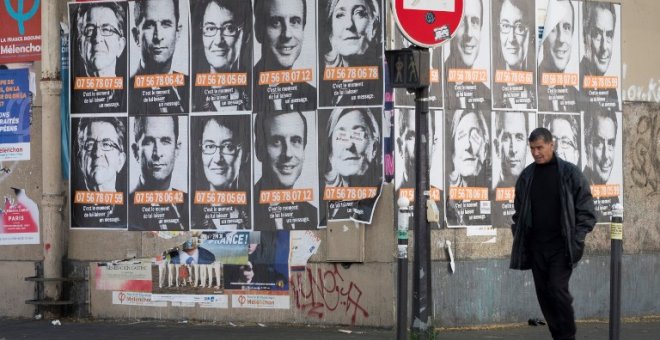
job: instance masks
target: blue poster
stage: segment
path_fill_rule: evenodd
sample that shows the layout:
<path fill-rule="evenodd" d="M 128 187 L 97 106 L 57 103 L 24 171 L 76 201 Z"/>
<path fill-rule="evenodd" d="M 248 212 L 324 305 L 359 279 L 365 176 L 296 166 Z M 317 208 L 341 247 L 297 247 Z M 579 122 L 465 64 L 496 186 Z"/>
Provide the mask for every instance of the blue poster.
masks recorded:
<path fill-rule="evenodd" d="M 12 70 L 0 70 L 0 161 L 30 160 L 30 135 L 31 113 L 31 94 L 29 90 L 29 69 L 14 69 Z"/>

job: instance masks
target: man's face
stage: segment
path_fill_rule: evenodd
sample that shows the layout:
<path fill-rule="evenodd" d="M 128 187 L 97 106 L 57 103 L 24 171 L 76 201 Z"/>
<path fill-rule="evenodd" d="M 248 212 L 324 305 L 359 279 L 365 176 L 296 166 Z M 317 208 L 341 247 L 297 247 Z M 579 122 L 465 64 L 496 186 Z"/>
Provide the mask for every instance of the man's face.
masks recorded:
<path fill-rule="evenodd" d="M 269 121 L 271 126 L 265 126 L 266 134 L 266 144 L 267 158 L 263 165 L 264 169 L 264 173 L 268 172 L 279 184 L 283 188 L 291 188 L 295 183 L 301 174 L 305 156 L 305 127 L 303 121 L 298 112 L 293 112 L 279 115 Z"/>
<path fill-rule="evenodd" d="M 544 42 L 544 57 L 549 59 L 556 70 L 562 72 L 565 70 L 571 55 L 571 43 L 574 30 L 573 23 L 573 9 L 568 1 L 560 1 L 556 3 L 557 9 L 556 13 L 560 16 L 559 20 L 549 33 Z"/>
<path fill-rule="evenodd" d="M 267 3 L 267 18 L 257 18 L 267 20 L 264 38 L 264 42 L 265 60 L 269 60 L 269 63 L 275 64 L 284 69 L 291 68 L 301 53 L 302 47 L 304 28 L 303 22 L 304 12 L 304 7 L 301 0 L 274 0 Z"/>
<path fill-rule="evenodd" d="M 549 128 L 554 140 L 555 150 L 558 156 L 565 160 L 576 165 L 579 159 L 579 154 L 577 137 L 573 132 L 571 124 L 568 120 L 560 118 L 555 118 L 552 122 Z"/>
<path fill-rule="evenodd" d="M 346 113 L 339 119 L 331 136 L 332 140 L 331 143 L 332 147 L 330 156 L 332 165 L 339 173 L 343 177 L 362 175 L 367 171 L 376 154 L 375 143 L 372 137 L 372 132 L 363 114 L 359 110 L 355 110 Z"/>
<path fill-rule="evenodd" d="M 342 56 L 352 56 L 364 54 L 368 48 L 371 41 L 375 36 L 374 23 L 375 19 L 368 6 L 366 0 L 339 0 L 331 14 L 332 28 L 332 32 L 330 36 L 331 46 Z"/>
<path fill-rule="evenodd" d="M 402 139 L 403 143 L 402 151 L 405 159 L 408 162 L 414 162 L 414 157 L 415 153 L 414 150 L 416 133 L 415 126 L 415 113 L 412 111 L 401 111 L 401 114 L 408 113 L 405 116 L 404 124 L 404 128 L 400 137 Z M 411 171 L 414 169 L 406 169 Z"/>
<path fill-rule="evenodd" d="M 591 165 L 593 169 L 598 176 L 600 181 L 604 183 L 609 179 L 613 167 L 615 146 L 616 140 L 616 127 L 612 119 L 602 117 L 598 117 L 595 123 L 595 128 L 593 138 L 593 144 L 591 147 Z"/>
<path fill-rule="evenodd" d="M 202 29 L 203 33 L 202 40 L 206 59 L 211 67 L 217 71 L 227 71 L 236 60 L 241 46 L 242 31 L 234 20 L 234 14 L 227 9 L 219 6 L 216 2 L 210 2 L 207 6 L 203 18 Z M 214 31 L 215 35 L 211 35 Z"/>
<path fill-rule="evenodd" d="M 139 35 L 138 45 L 141 47 L 143 60 L 146 64 L 165 65 L 171 62 L 179 34 L 178 24 L 176 20 L 173 1 L 166 1 L 146 0 L 144 8 L 144 18 L 138 27 Z"/>
<path fill-rule="evenodd" d="M 464 3 L 463 19 L 458 29 L 456 36 L 452 39 L 454 42 L 454 46 L 462 62 L 468 67 L 473 67 L 475 61 L 479 53 L 481 33 L 482 24 L 482 20 L 481 16 L 482 10 L 480 2 L 477 0 L 472 0 Z"/>
<path fill-rule="evenodd" d="M 469 113 L 463 116 L 457 126 L 454 136 L 454 149 L 453 160 L 454 168 L 463 177 L 478 175 L 481 171 L 486 154 L 486 145 L 484 132 L 481 128 L 476 113 Z"/>
<path fill-rule="evenodd" d="M 124 50 L 126 41 L 119 26 L 118 20 L 114 12 L 110 8 L 104 7 L 94 7 L 88 11 L 84 18 L 83 32 L 79 32 L 79 50 L 89 71 L 96 72 L 107 69 L 114 73 L 117 60 Z"/>
<path fill-rule="evenodd" d="M 516 112 L 507 112 L 503 114 L 503 126 L 499 136 L 501 163 L 502 170 L 505 176 L 519 176 L 526 164 L 525 158 L 527 145 L 526 137 L 527 135 L 527 129 L 525 125 L 525 120 L 524 113 Z"/>
<path fill-rule="evenodd" d="M 543 138 L 539 138 L 533 142 L 529 142 L 530 150 L 536 164 L 545 164 L 551 161 L 553 156 L 554 146 L 554 142 L 544 142 Z"/>
<path fill-rule="evenodd" d="M 117 174 L 120 172 L 124 165 L 126 157 L 123 147 L 119 145 L 119 136 L 112 123 L 106 122 L 93 122 L 86 128 L 83 149 L 81 153 L 85 176 L 89 186 L 96 187 L 103 187 L 108 190 L 107 186 L 114 186 Z"/>
<path fill-rule="evenodd" d="M 527 27 L 523 18 L 523 13 L 520 8 L 516 7 L 510 2 L 505 0 L 501 8 L 500 15 L 500 44 L 503 56 L 507 65 L 513 69 L 520 69 L 524 58 L 526 54 L 527 44 L 529 36 L 529 27 Z"/>
<path fill-rule="evenodd" d="M 163 117 L 147 117 L 145 121 L 144 134 L 140 140 L 135 142 L 138 144 L 136 157 L 141 166 L 142 176 L 146 182 L 159 182 L 168 181 L 171 177 L 179 150 L 179 146 L 174 133 L 174 127 L 173 118 L 169 116 Z"/>
<path fill-rule="evenodd" d="M 212 187 L 217 190 L 227 189 L 235 179 L 240 169 L 240 161 L 242 153 L 241 147 L 235 143 L 233 133 L 227 127 L 219 125 L 216 120 L 209 120 L 205 126 L 202 137 L 202 158 L 204 174 Z"/>
<path fill-rule="evenodd" d="M 587 39 L 586 43 L 589 57 L 592 65 L 592 71 L 597 72 L 599 76 L 605 74 L 609 66 L 612 54 L 612 42 L 614 35 L 614 17 L 610 11 L 602 8 L 595 8 L 592 14 L 592 27 L 588 28 Z"/>

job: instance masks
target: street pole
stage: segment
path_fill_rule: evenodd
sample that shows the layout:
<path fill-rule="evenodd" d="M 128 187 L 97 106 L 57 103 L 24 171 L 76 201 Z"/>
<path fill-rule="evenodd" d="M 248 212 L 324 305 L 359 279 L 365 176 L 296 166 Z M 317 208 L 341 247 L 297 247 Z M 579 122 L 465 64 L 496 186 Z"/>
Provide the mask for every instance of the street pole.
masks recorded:
<path fill-rule="evenodd" d="M 431 275 L 430 230 L 426 212 L 426 202 L 429 197 L 428 136 L 428 116 L 429 112 L 428 103 L 429 90 L 427 86 L 415 89 L 415 125 L 416 129 L 415 144 L 415 173 L 416 179 L 414 209 L 414 250 L 413 273 L 412 330 L 417 339 L 427 339 L 432 325 L 431 318 L 433 313 L 432 308 Z"/>
<path fill-rule="evenodd" d="M 611 257 L 610 280 L 610 306 L 609 337 L 610 340 L 619 340 L 620 336 L 621 306 L 621 278 L 622 256 L 623 246 L 622 248 L 623 228 L 623 207 L 619 204 L 615 204 L 612 209 L 611 224 Z"/>
<path fill-rule="evenodd" d="M 408 301 L 407 297 L 408 291 L 408 243 L 409 221 L 409 200 L 402 196 L 397 200 L 398 210 L 397 245 L 398 270 L 397 283 L 397 340 L 407 340 L 407 305 Z"/>

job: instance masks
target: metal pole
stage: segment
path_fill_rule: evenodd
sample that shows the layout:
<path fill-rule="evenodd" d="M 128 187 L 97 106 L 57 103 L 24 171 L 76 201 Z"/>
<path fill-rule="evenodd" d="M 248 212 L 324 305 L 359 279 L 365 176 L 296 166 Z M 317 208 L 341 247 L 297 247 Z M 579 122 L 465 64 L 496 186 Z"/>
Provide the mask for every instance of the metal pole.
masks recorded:
<path fill-rule="evenodd" d="M 622 256 L 623 246 L 622 248 L 623 224 L 623 210 L 620 204 L 615 204 L 612 211 L 611 224 L 611 257 L 610 280 L 610 307 L 609 340 L 619 340 L 620 336 L 621 306 L 621 278 Z"/>
<path fill-rule="evenodd" d="M 429 91 L 428 86 L 416 89 L 415 125 L 416 129 L 415 148 L 415 171 L 416 179 L 414 209 L 414 219 L 415 223 L 414 238 L 413 282 L 412 321 L 412 332 L 419 339 L 427 339 L 429 334 L 428 329 L 431 325 L 432 308 L 431 275 L 430 232 L 429 224 L 426 218 L 426 202 L 429 197 L 428 136 L 428 101 Z"/>
<path fill-rule="evenodd" d="M 400 197 L 397 202 L 399 210 L 398 214 L 397 243 L 397 256 L 398 260 L 397 267 L 398 271 L 397 282 L 397 340 L 407 340 L 407 305 L 408 301 L 407 297 L 408 291 L 408 244 L 409 218 L 409 200 L 405 197 Z"/>

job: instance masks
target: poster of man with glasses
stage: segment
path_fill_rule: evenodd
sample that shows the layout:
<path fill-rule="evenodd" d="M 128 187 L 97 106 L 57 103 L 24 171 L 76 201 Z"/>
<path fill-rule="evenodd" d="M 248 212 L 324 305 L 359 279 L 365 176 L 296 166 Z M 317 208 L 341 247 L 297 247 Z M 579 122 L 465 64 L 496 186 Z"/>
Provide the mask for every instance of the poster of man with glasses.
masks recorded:
<path fill-rule="evenodd" d="M 69 4 L 70 21 L 73 26 L 70 32 L 70 57 L 72 68 L 70 83 L 71 113 L 127 113 L 127 44 L 128 40 L 127 31 L 127 18 L 128 2 L 98 2 L 96 3 L 73 3 Z"/>
<path fill-rule="evenodd" d="M 100 228 L 104 229 L 113 228 L 126 229 L 127 209 L 127 117 L 85 117 L 83 118 L 73 118 L 71 127 L 73 132 L 71 148 L 73 152 L 71 168 L 71 228 Z"/>
<path fill-rule="evenodd" d="M 191 117 L 191 172 L 192 199 L 191 216 L 191 229 L 218 230 L 224 231 L 251 228 L 250 208 L 251 196 L 251 115 L 214 115 L 212 116 L 197 116 Z"/>
<path fill-rule="evenodd" d="M 538 119 L 539 127 L 543 127 L 549 130 L 553 136 L 554 144 L 556 155 L 564 160 L 574 164 L 581 168 L 581 155 L 582 127 L 580 115 L 572 113 L 538 113 Z"/>
<path fill-rule="evenodd" d="M 536 65 L 535 0 L 493 0 L 492 13 L 492 38 L 493 43 L 492 53 L 493 81 L 492 96 L 493 108 L 528 110 L 537 108 L 536 85 Z"/>
<path fill-rule="evenodd" d="M 252 7 L 250 1 L 238 0 L 204 0 L 191 2 L 191 20 L 192 92 L 192 112 L 218 112 L 222 110 L 245 111 L 251 111 L 252 67 Z"/>

